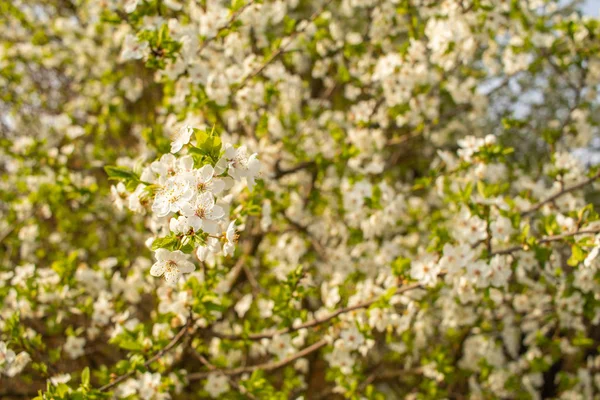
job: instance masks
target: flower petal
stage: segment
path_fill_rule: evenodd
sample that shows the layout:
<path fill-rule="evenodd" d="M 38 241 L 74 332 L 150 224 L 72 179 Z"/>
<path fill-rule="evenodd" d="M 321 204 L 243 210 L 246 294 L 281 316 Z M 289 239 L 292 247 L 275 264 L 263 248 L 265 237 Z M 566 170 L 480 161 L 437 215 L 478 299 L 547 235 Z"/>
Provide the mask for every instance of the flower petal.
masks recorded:
<path fill-rule="evenodd" d="M 165 261 L 170 259 L 171 252 L 165 249 L 161 248 L 155 251 L 155 256 L 158 261 Z"/>
<path fill-rule="evenodd" d="M 201 181 L 203 183 L 205 183 L 211 180 L 214 174 L 214 170 L 212 166 L 209 164 L 207 164 L 200 169 L 198 173 Z"/>
<path fill-rule="evenodd" d="M 173 270 L 165 272 L 164 277 L 165 281 L 169 284 L 173 285 L 176 284 L 180 276 L 181 275 L 179 271 L 175 269 L 173 269 Z"/>
<path fill-rule="evenodd" d="M 217 205 L 215 205 L 207 214 L 207 218 L 208 218 L 212 220 L 216 220 L 221 218 L 225 216 L 224 210 L 221 206 Z"/>
<path fill-rule="evenodd" d="M 202 222 L 202 230 L 210 234 L 217 234 L 218 232 L 218 223 L 212 220 L 208 219 L 203 219 Z"/>
<path fill-rule="evenodd" d="M 183 261 L 178 263 L 178 268 L 181 273 L 190 273 L 194 271 L 196 267 L 195 266 L 192 262 L 187 261 Z"/>
<path fill-rule="evenodd" d="M 157 261 L 151 268 L 150 273 L 152 276 L 159 277 L 166 271 L 165 263 L 161 261 Z"/>

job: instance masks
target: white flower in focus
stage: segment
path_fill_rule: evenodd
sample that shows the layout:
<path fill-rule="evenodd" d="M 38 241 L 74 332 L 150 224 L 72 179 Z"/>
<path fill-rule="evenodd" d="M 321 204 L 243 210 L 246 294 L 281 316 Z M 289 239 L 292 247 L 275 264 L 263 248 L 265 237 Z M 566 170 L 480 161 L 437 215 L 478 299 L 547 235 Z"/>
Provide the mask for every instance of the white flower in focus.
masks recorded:
<path fill-rule="evenodd" d="M 207 241 L 205 246 L 199 246 L 196 251 L 196 253 L 200 261 L 205 262 L 209 254 L 216 254 L 220 252 L 221 248 L 220 241 L 216 238 L 208 237 Z"/>
<path fill-rule="evenodd" d="M 261 166 L 260 162 L 257 158 L 257 154 L 253 153 L 249 157 L 246 146 L 242 146 L 236 149 L 230 144 L 226 144 L 224 156 L 220 159 L 215 167 L 217 174 L 220 174 L 227 169 L 230 176 L 237 181 L 241 181 L 242 178 L 246 178 L 248 186 L 252 191 L 256 177 L 259 173 Z"/>
<path fill-rule="evenodd" d="M 188 222 L 188 220 L 185 216 L 181 216 L 177 218 L 174 217 L 169 220 L 169 230 L 174 233 L 178 235 L 187 235 L 191 229 L 195 232 Z"/>
<path fill-rule="evenodd" d="M 236 233 L 235 226 L 235 221 L 232 221 L 229 225 L 226 232 L 226 236 L 227 242 L 223 247 L 223 249 L 226 255 L 233 256 L 235 249 L 235 241 L 236 243 L 238 237 Z"/>
<path fill-rule="evenodd" d="M 111 196 L 114 203 L 116 207 L 119 211 L 123 211 L 124 203 L 128 196 L 127 190 L 125 186 L 121 181 L 116 185 L 112 185 L 110 189 L 111 191 Z"/>
<path fill-rule="evenodd" d="M 224 375 L 214 373 L 216 374 L 210 374 L 208 377 L 204 388 L 209 394 L 213 398 L 217 398 L 228 391 L 230 389 L 227 377 Z"/>
<path fill-rule="evenodd" d="M 173 141 L 171 143 L 171 153 L 176 153 L 180 151 L 184 145 L 188 144 L 194 131 L 192 127 L 188 125 L 185 125 L 179 129 L 172 137 Z"/>
<path fill-rule="evenodd" d="M 193 198 L 194 192 L 185 180 L 169 179 L 167 182 L 157 194 L 152 205 L 152 211 L 160 217 L 166 216 L 172 212 L 178 212 L 185 206 L 189 206 L 189 201 Z"/>
<path fill-rule="evenodd" d="M 218 220 L 224 217 L 225 213 L 222 207 L 215 204 L 214 195 L 210 192 L 205 192 L 198 195 L 192 203 L 185 203 L 181 208 L 181 213 L 188 218 L 188 223 L 197 231 L 201 229 L 210 234 L 218 234 Z"/>
<path fill-rule="evenodd" d="M 189 180 L 191 186 L 200 193 L 211 192 L 215 195 L 219 195 L 225 188 L 225 183 L 223 180 L 214 178 L 214 168 L 209 164 L 208 164 L 199 169 L 196 169 L 187 174 L 185 178 Z"/>
<path fill-rule="evenodd" d="M 165 249 L 158 249 L 155 254 L 157 261 L 151 268 L 150 273 L 152 276 L 159 277 L 164 275 L 165 281 L 170 284 L 175 284 L 178 280 L 182 273 L 189 273 L 195 271 L 195 265 L 191 262 L 187 260 L 187 256 L 182 252 L 178 250 L 172 252 Z"/>
<path fill-rule="evenodd" d="M 150 168 L 150 176 L 153 173 L 159 175 L 158 180 L 158 184 L 164 184 L 171 178 L 175 178 L 190 185 L 191 184 L 186 177 L 193 169 L 194 163 L 193 157 L 189 154 L 178 159 L 176 156 L 170 153 L 166 153 L 158 160 L 151 163 Z M 144 180 L 154 180 L 151 178 L 141 178 Z M 180 174 L 183 176 L 176 176 Z"/>

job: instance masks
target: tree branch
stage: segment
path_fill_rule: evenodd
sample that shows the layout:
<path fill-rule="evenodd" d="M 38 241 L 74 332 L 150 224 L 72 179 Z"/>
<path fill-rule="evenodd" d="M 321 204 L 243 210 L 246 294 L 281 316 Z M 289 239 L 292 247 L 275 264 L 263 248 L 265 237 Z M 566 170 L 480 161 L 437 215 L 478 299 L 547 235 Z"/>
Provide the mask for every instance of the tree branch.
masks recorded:
<path fill-rule="evenodd" d="M 229 376 L 236 376 L 245 373 L 250 373 L 256 370 L 271 371 L 281 368 L 320 349 L 328 344 L 327 340 L 323 339 L 297 352 L 293 355 L 278 361 L 230 369 L 222 370 L 214 370 L 207 372 L 201 372 L 189 374 L 188 377 L 189 381 L 203 379 L 212 373 L 220 373 Z"/>
<path fill-rule="evenodd" d="M 243 395 L 251 400 L 256 400 L 256 397 L 250 393 L 248 393 L 246 389 L 241 387 L 236 381 L 231 378 L 231 376 L 226 374 L 211 363 L 201 354 L 197 350 L 192 348 L 192 354 L 208 369 L 213 373 L 219 374 L 225 376 L 230 384 L 239 392 Z"/>
<path fill-rule="evenodd" d="M 600 233 L 600 227 L 595 229 L 585 229 L 573 232 L 569 232 L 557 235 L 549 236 L 539 239 L 538 244 L 548 243 L 552 242 L 559 241 L 568 237 L 587 234 L 595 234 Z M 519 245 L 496 251 L 490 253 L 490 256 L 496 255 L 509 254 L 521 250 L 526 250 L 523 245 Z"/>
<path fill-rule="evenodd" d="M 275 164 L 275 172 L 272 179 L 278 179 L 286 175 L 294 173 L 300 171 L 304 169 L 312 168 L 317 164 L 313 161 L 309 161 L 303 162 L 291 168 L 284 170 L 280 169 L 280 161 L 282 160 L 278 160 Z"/>
<path fill-rule="evenodd" d="M 301 29 L 297 29 L 284 39 L 285 43 L 278 48 L 261 66 L 249 74 L 244 77 L 240 83 L 232 92 L 232 94 L 238 91 L 245 86 L 245 85 L 249 80 L 262 73 L 263 70 L 272 62 L 283 53 L 292 42 L 295 37 L 301 33 L 303 33 L 310 24 L 305 24 Z M 311 16 L 307 21 L 312 22 L 321 15 L 332 0 L 327 0 L 320 9 L 313 14 Z"/>
<path fill-rule="evenodd" d="M 218 37 L 220 33 L 227 29 L 229 29 L 241 14 L 245 10 L 255 2 L 255 0 L 250 0 L 233 13 L 227 23 L 218 29 L 216 34 L 210 37 L 203 41 L 198 50 L 199 55 L 212 41 Z"/>
<path fill-rule="evenodd" d="M 151 358 L 143 364 L 146 369 L 154 362 L 158 360 L 171 350 L 176 347 L 180 340 L 189 333 L 189 329 L 192 324 L 192 319 L 190 315 L 186 324 L 182 328 L 165 347 L 158 352 Z M 115 379 L 110 383 L 103 386 L 98 389 L 101 391 L 106 391 L 112 388 L 130 377 L 135 374 L 135 371 L 131 371 L 127 373 L 120 376 Z"/>
<path fill-rule="evenodd" d="M 548 203 L 552 202 L 564 195 L 568 193 L 582 188 L 592 183 L 600 177 L 600 171 L 591 177 L 580 183 L 567 188 L 563 189 L 557 193 L 536 204 L 529 209 L 521 213 L 522 216 L 526 216 L 533 213 L 538 210 L 543 206 Z"/>
<path fill-rule="evenodd" d="M 222 339 L 233 340 L 243 340 L 247 339 L 252 340 L 256 340 L 267 339 L 284 334 L 307 328 L 311 328 L 327 322 L 343 314 L 360 309 L 367 308 L 379 300 L 379 298 L 369 300 L 350 306 L 340 308 L 323 317 L 314 319 L 295 326 L 285 328 L 275 331 L 251 334 L 246 336 L 242 335 L 225 334 L 213 332 L 213 335 Z M 414 283 L 406 286 L 400 287 L 396 290 L 395 294 L 399 294 L 421 287 L 421 283 Z"/>

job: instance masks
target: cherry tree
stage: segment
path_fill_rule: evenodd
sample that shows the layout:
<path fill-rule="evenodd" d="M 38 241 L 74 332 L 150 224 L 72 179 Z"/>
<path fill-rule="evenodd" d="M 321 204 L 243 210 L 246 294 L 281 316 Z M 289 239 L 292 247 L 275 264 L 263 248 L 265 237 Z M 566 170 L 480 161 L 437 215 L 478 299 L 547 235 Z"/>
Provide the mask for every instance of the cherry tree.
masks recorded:
<path fill-rule="evenodd" d="M 588 399 L 600 397 L 600 235 L 597 154 L 600 69 L 600 20 L 582 16 L 578 2 L 547 0 L 13 0 L 0 2 L 0 397 L 48 399 L 316 399 L 329 398 L 366 399 Z"/>

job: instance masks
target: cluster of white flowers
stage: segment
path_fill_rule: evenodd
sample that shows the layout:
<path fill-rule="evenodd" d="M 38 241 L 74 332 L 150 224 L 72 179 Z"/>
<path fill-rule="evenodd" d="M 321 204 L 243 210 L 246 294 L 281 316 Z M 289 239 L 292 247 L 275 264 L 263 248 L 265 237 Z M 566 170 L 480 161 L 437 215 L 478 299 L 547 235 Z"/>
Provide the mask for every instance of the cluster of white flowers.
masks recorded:
<path fill-rule="evenodd" d="M 194 130 L 190 125 L 184 124 L 176 132 L 171 143 L 171 152 L 163 155 L 144 168 L 139 178 L 141 182 L 131 194 L 127 193 L 122 183 L 112 187 L 113 193 L 120 193 L 113 196 L 118 208 L 126 198 L 132 211 L 144 212 L 151 202 L 150 209 L 159 226 L 168 220 L 168 233 L 178 236 L 180 247 L 191 243 L 199 259 L 204 262 L 209 256 L 222 252 L 227 255 L 233 255 L 237 238 L 235 221 L 230 221 L 230 206 L 233 195 L 225 192 L 240 192 L 240 187 L 234 187 L 245 180 L 251 190 L 255 184 L 255 180 L 260 172 L 260 164 L 256 153 L 249 154 L 245 146 L 236 148 L 229 144 L 225 145 L 221 156 L 213 165 L 209 163 L 199 166 L 191 153 L 178 157 L 171 153 L 179 153 L 191 140 Z M 156 277 L 162 277 L 172 285 L 178 282 L 182 274 L 194 271 L 195 266 L 181 250 L 170 251 L 160 247 L 155 253 L 156 262 L 149 272 Z M 196 241 L 196 236 L 204 234 L 200 242 Z M 148 193 L 147 188 L 152 188 L 153 194 Z"/>
<path fill-rule="evenodd" d="M 171 395 L 167 392 L 160 391 L 162 377 L 160 373 L 151 373 L 147 372 L 140 375 L 138 379 L 131 378 L 125 381 L 123 384 L 119 385 L 116 395 L 120 398 L 126 398 L 132 396 L 144 400 L 166 400 L 171 398 Z"/>

